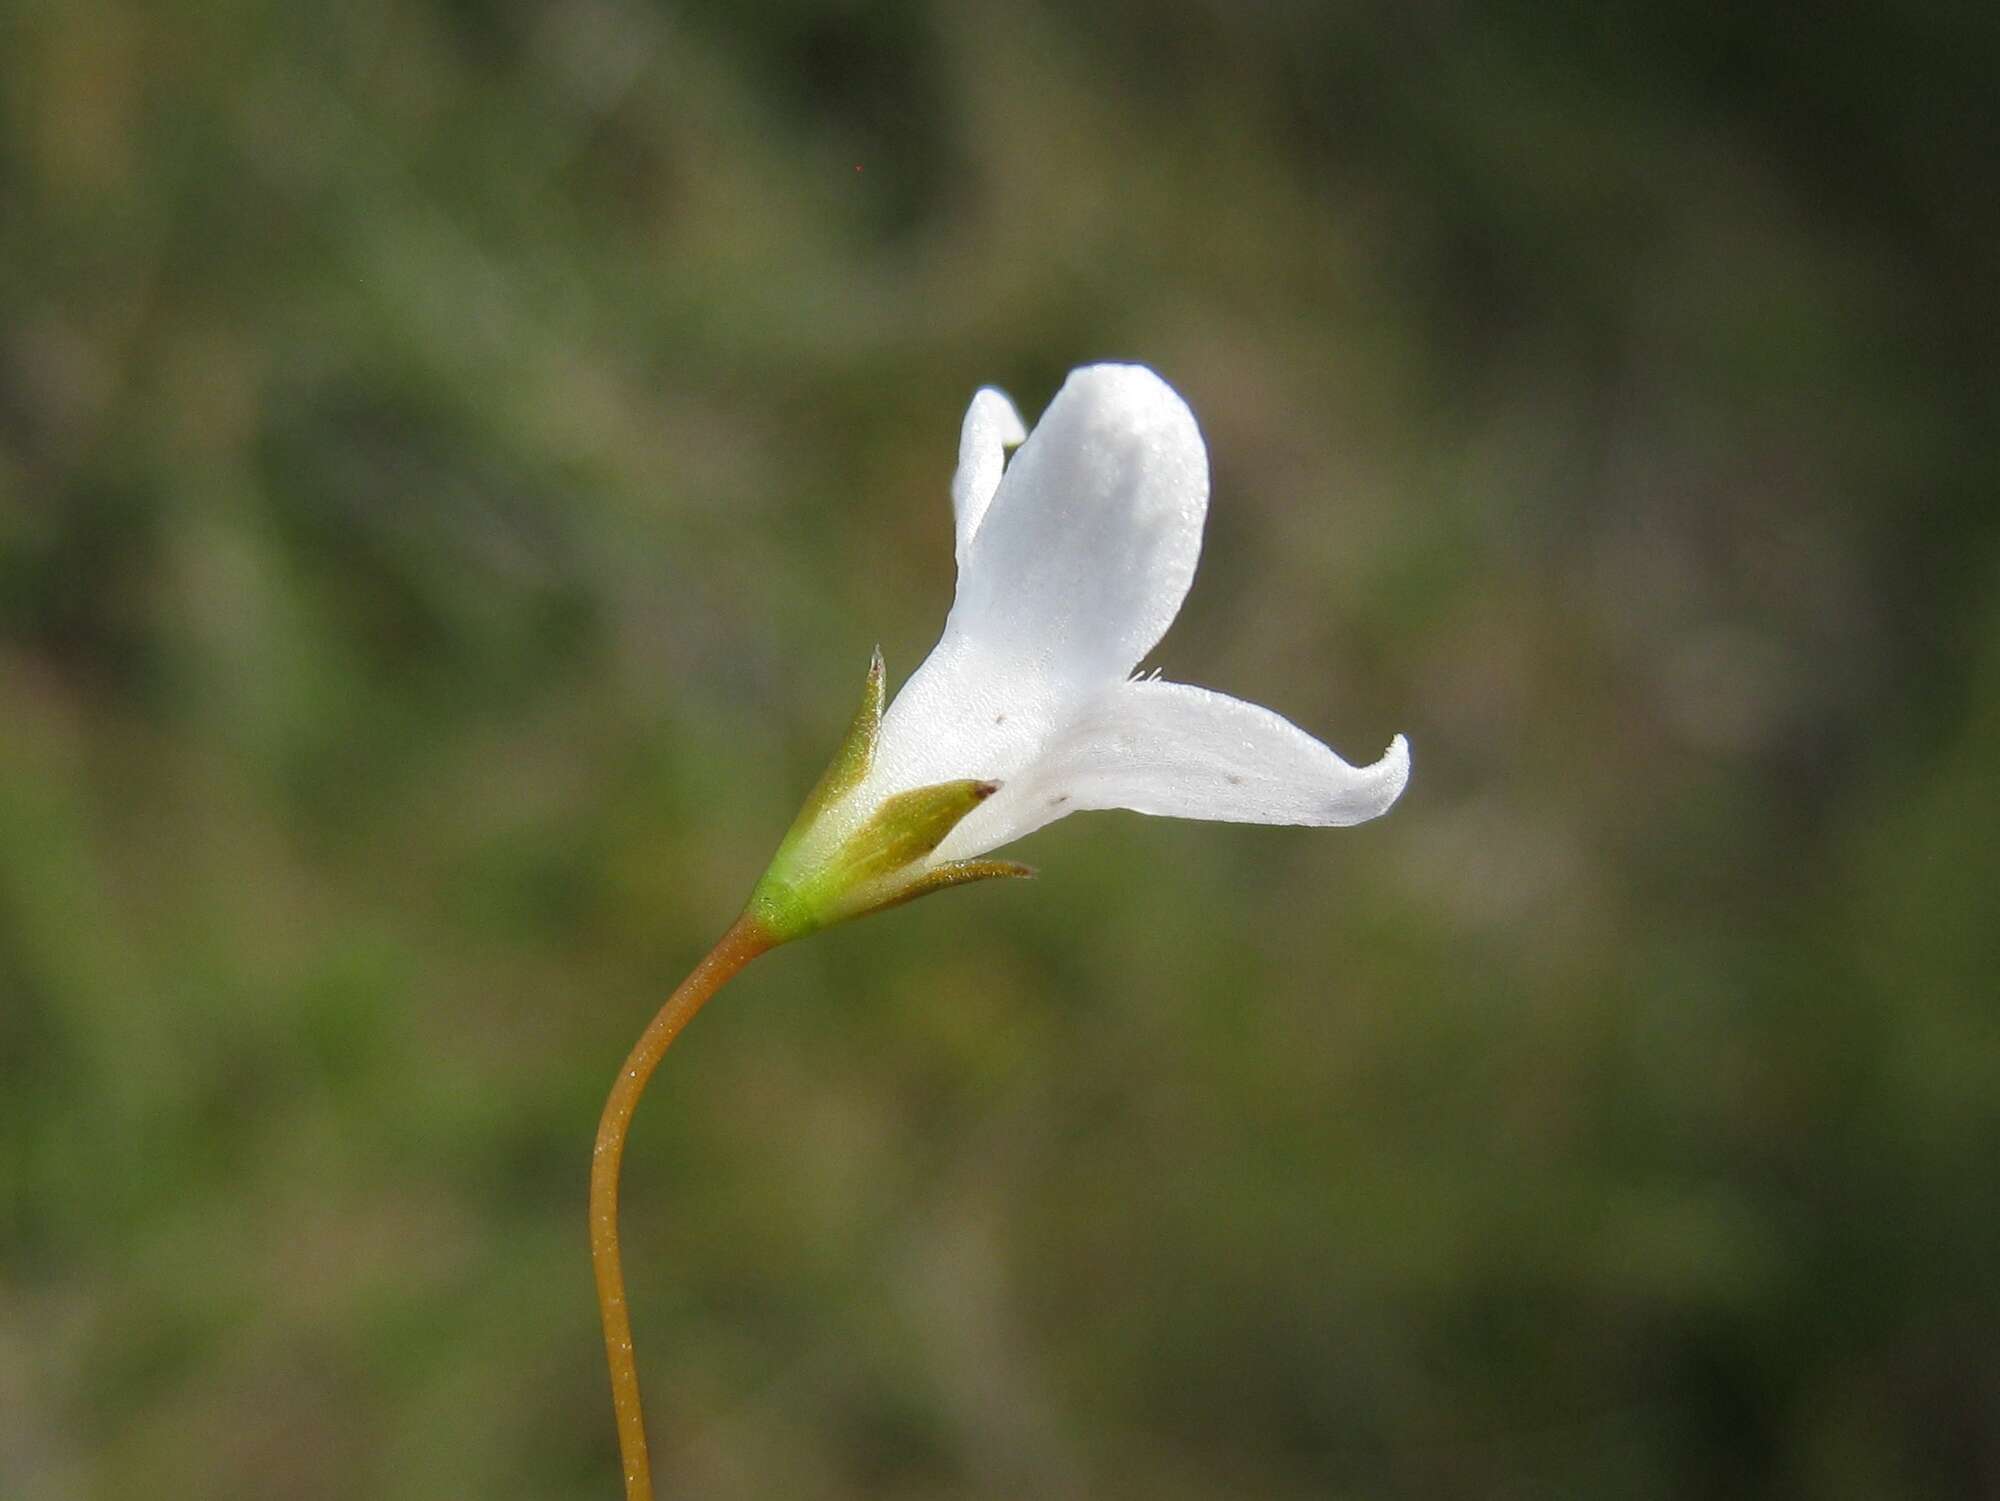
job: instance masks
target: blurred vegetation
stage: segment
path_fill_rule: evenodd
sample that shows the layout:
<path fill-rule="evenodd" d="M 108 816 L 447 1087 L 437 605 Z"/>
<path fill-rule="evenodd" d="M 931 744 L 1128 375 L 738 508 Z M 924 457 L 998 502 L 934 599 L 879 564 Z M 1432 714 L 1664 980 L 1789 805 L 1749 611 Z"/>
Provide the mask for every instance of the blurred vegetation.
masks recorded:
<path fill-rule="evenodd" d="M 947 895 L 762 960 L 678 1046 L 640 1117 L 627 1167 L 627 1257 L 664 1482 L 694 1497 L 1976 1497 L 2000 1494 L 2000 924 L 2000 535 L 1996 535 L 1996 14 L 1980 7 L 1451 6 L 508 3 L 167 6 L 19 0 L 0 8 L 0 1495 L 11 1498 L 612 1497 L 617 1470 L 582 1230 L 587 1147 L 608 1077 L 655 1003 L 730 918 L 839 733 L 876 640 L 900 676 L 927 650 L 951 594 L 948 480 L 964 400 L 991 380 L 1035 412 L 1075 363 L 1142 358 L 1188 395 L 1212 444 L 1217 491 L 1203 576 L 1159 659 L 1171 674 L 1271 704 L 1360 758 L 1407 730 L 1416 779 L 1388 820 L 1343 834 L 1079 817 L 1029 841 L 1039 883 Z"/>

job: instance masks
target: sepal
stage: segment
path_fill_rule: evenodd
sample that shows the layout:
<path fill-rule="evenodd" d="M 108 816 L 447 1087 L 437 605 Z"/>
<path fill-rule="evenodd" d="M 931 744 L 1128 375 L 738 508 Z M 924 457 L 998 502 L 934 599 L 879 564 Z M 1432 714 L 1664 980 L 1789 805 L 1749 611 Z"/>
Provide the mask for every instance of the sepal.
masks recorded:
<path fill-rule="evenodd" d="M 1036 874 L 1034 868 L 1017 862 L 998 860 L 974 859 L 953 862 L 933 868 L 909 885 L 898 890 L 877 904 L 853 915 L 860 916 L 894 907 L 928 894 L 954 886 L 992 878 L 1030 878 Z"/>
<path fill-rule="evenodd" d="M 860 783 L 872 767 L 885 704 L 885 666 L 879 646 L 873 652 L 862 699 L 842 743 L 805 802 L 780 847 L 781 853 L 801 840 L 818 817 Z"/>

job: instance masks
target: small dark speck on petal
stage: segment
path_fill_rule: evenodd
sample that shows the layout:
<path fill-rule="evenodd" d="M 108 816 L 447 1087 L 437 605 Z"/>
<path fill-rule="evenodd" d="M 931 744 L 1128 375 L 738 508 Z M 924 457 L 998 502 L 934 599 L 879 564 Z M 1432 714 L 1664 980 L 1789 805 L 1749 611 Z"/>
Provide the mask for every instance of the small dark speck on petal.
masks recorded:
<path fill-rule="evenodd" d="M 993 721 L 996 726 L 1004 723 L 1007 715 L 1003 712 L 995 715 Z"/>
<path fill-rule="evenodd" d="M 1228 783 L 1233 786 L 1239 786 L 1243 784 L 1243 779 L 1240 775 L 1232 774 L 1228 774 L 1227 779 Z"/>
<path fill-rule="evenodd" d="M 1051 798 L 1050 803 L 1050 807 L 1060 806 L 1068 802 L 1069 798 L 1069 794 L 1059 794 Z"/>

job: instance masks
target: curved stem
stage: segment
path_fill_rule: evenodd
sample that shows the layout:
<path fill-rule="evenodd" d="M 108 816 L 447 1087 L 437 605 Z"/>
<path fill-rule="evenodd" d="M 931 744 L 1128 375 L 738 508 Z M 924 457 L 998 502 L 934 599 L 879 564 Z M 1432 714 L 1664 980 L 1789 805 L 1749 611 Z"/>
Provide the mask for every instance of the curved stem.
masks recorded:
<path fill-rule="evenodd" d="M 623 1281 L 617 1224 L 619 1170 L 630 1121 L 647 1082 L 670 1044 L 710 997 L 749 961 L 779 941 L 746 912 L 671 995 L 638 1040 L 611 1088 L 598 1130 L 592 1164 L 589 1211 L 592 1258 L 603 1325 L 627 1501 L 653 1501 L 650 1467 L 628 1306 Z"/>

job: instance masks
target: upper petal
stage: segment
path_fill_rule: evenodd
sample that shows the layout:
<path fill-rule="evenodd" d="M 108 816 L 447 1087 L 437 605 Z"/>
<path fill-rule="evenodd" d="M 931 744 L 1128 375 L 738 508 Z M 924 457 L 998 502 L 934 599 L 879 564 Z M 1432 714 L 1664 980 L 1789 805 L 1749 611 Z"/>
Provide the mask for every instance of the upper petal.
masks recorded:
<path fill-rule="evenodd" d="M 1004 669 L 1029 671 L 1082 691 L 1123 678 L 1156 643 L 1178 612 L 1196 568 L 1209 490 L 1207 453 L 1186 403 L 1152 370 L 1132 365 L 1098 365 L 1073 372 L 1010 464 L 962 555 L 958 592 L 945 632 L 973 655 Z"/>
<path fill-rule="evenodd" d="M 1019 445 L 1027 435 L 1020 416 L 1006 395 L 991 387 L 979 389 L 969 405 L 961 430 L 958 465 L 951 487 L 956 523 L 955 558 L 962 569 L 972 540 L 1002 479 L 1006 449 Z"/>
<path fill-rule="evenodd" d="M 1151 814 L 1224 821 L 1325 826 L 1355 824 L 1381 815 L 1397 800 L 1410 774 L 1407 741 L 1397 735 L 1381 759 L 1369 766 L 1354 767 L 1316 739 L 1271 710 L 1201 688 L 1175 682 L 1122 682 L 1099 696 L 1063 728 L 1041 756 L 959 824 L 934 852 L 937 860 L 961 859 L 996 848 L 1078 809 L 1122 808 Z"/>
<path fill-rule="evenodd" d="M 963 504 L 958 593 L 940 641 L 888 707 L 866 794 L 874 797 L 963 776 L 1008 781 L 1042 757 L 1052 736 L 1098 693 L 1121 682 L 1178 613 L 1199 553 L 1208 487 L 1206 451 L 1187 405 L 1156 375 L 1143 367 L 1104 365 L 1075 370 L 1010 463 L 967 542 Z M 960 474 L 971 498 L 1005 440 L 1004 410 L 980 395 L 967 415 Z M 842 816 L 859 818 L 859 798 Z"/>

